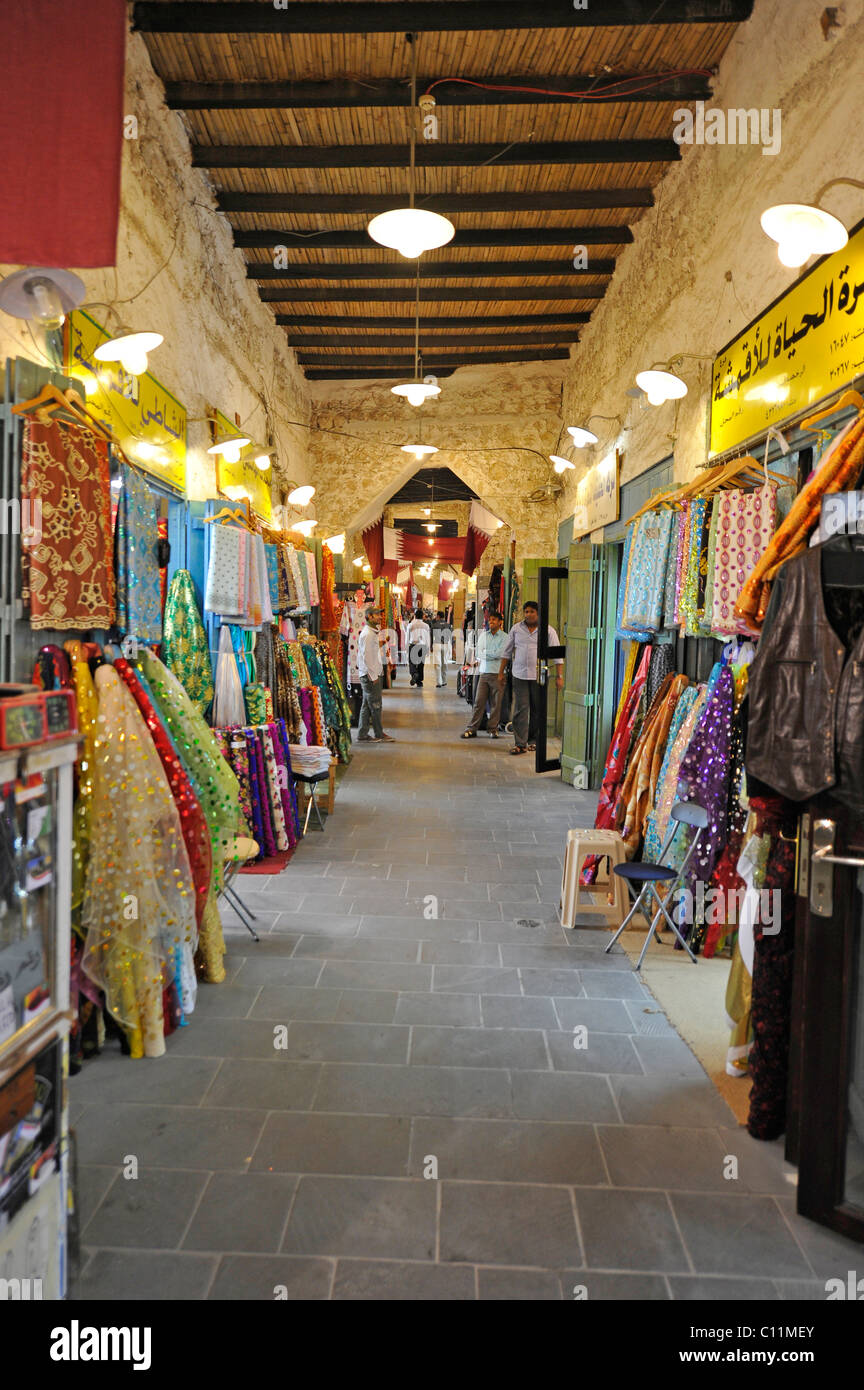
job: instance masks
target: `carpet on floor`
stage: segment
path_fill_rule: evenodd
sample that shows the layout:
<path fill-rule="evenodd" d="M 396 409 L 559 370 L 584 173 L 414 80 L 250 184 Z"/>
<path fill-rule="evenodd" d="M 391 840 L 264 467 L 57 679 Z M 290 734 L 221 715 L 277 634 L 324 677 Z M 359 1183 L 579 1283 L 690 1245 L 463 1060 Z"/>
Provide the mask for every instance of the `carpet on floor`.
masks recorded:
<path fill-rule="evenodd" d="M 293 848 L 286 851 L 245 864 L 238 871 L 242 874 L 276 874 L 281 872 L 291 859 L 294 853 Z"/>

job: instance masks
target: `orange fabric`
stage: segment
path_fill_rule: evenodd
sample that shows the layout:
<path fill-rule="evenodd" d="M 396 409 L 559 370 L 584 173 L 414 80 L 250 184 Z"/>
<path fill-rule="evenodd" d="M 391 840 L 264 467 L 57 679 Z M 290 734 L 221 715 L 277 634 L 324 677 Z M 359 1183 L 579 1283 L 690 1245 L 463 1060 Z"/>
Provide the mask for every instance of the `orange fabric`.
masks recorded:
<path fill-rule="evenodd" d="M 322 634 L 338 633 L 340 625 L 342 604 L 337 604 L 335 593 L 335 572 L 333 554 L 325 543 L 322 548 L 322 574 L 320 590 L 320 621 Z"/>
<path fill-rule="evenodd" d="M 665 680 L 648 716 L 626 776 L 622 792 L 619 815 L 622 836 L 628 858 L 634 858 L 643 835 L 645 818 L 654 804 L 657 781 L 675 708 L 682 692 L 689 686 L 689 679 L 684 675 L 670 675 Z"/>

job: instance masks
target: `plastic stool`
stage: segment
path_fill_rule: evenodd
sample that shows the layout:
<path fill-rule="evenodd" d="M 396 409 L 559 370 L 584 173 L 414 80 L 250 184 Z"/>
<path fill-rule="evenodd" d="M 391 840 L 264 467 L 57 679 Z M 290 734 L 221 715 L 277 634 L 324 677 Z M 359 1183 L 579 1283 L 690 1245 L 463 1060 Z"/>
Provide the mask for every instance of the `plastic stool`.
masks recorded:
<path fill-rule="evenodd" d="M 597 829 L 570 829 L 567 836 L 559 909 L 561 926 L 570 929 L 574 928 L 576 915 L 582 913 L 600 915 L 608 925 L 617 925 L 628 911 L 628 899 L 623 880 L 613 872 L 615 866 L 626 862 L 625 845 L 618 831 Z M 609 882 L 590 889 L 580 883 L 580 877 L 586 860 L 595 856 L 610 863 Z M 580 896 L 587 896 L 588 903 L 580 902 Z M 613 902 L 607 901 L 611 891 Z"/>

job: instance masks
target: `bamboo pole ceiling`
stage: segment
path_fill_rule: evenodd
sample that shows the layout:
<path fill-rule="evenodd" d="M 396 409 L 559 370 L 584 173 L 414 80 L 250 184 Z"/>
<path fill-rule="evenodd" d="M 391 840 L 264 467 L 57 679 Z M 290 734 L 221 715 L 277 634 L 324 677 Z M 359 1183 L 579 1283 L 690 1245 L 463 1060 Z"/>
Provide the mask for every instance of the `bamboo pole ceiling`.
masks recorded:
<path fill-rule="evenodd" d="M 422 363 L 442 375 L 465 362 L 563 360 L 601 298 L 659 180 L 682 153 L 671 137 L 675 108 L 710 99 L 712 74 L 754 0 L 613 0 L 577 11 L 570 0 L 411 0 L 292 0 L 282 9 L 268 0 L 174 3 L 134 3 L 133 24 L 142 32 L 170 107 L 184 112 L 195 164 L 206 171 L 254 280 L 310 379 L 412 375 L 417 264 L 375 244 L 365 229 L 375 213 L 407 204 L 410 129 L 416 130 L 416 205 L 447 214 L 457 229 L 451 244 L 419 261 Z M 424 139 L 422 114 L 410 105 L 411 31 L 414 37 L 418 95 L 434 95 L 437 140 Z M 587 265 L 574 265 L 574 248 L 587 247 Z"/>

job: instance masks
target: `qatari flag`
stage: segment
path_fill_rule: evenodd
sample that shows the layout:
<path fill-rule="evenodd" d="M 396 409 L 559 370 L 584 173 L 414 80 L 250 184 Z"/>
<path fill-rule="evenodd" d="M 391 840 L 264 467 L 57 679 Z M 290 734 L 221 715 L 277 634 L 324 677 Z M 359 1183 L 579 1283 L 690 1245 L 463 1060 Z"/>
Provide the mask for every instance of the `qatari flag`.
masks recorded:
<path fill-rule="evenodd" d="M 473 574 L 493 534 L 502 524 L 496 517 L 477 502 L 472 502 L 469 517 L 462 564 L 462 572 L 469 576 Z"/>
<path fill-rule="evenodd" d="M 374 578 L 382 577 L 395 584 L 401 560 L 401 546 L 400 541 L 401 533 L 392 528 L 384 526 L 383 515 L 361 532 L 362 541 Z"/>
<path fill-rule="evenodd" d="M 80 0 L 64 4 L 54 0 L 30 0 L 17 4 L 4 0 L 0 4 L 0 51 L 3 63 L 0 143 L 3 195 L 0 205 L 0 263 L 54 267 L 102 267 L 115 265 L 124 127 L 124 73 L 127 20 L 124 0 Z"/>

